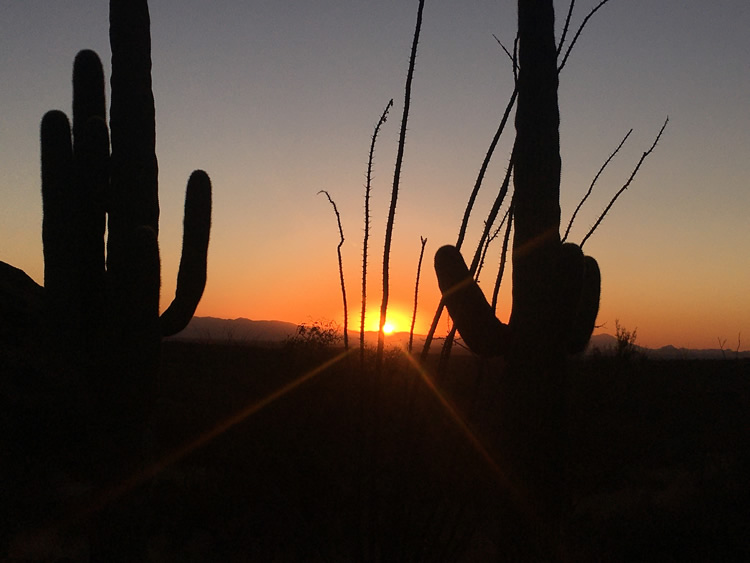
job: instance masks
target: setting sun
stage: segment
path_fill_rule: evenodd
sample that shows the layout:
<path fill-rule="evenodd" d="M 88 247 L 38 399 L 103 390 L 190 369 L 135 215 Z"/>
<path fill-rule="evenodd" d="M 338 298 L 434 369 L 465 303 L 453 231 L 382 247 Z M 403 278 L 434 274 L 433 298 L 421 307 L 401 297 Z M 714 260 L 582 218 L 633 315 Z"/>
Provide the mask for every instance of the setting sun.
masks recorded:
<path fill-rule="evenodd" d="M 386 319 L 382 327 L 382 332 L 387 335 L 395 333 L 408 331 L 411 323 L 411 318 L 408 314 L 403 312 L 406 308 L 400 303 L 396 303 L 393 307 L 388 310 Z M 381 331 L 379 310 L 373 309 L 368 310 L 366 321 L 366 330 L 377 333 Z M 359 326 L 360 319 L 357 317 L 350 321 L 350 326 Z"/>

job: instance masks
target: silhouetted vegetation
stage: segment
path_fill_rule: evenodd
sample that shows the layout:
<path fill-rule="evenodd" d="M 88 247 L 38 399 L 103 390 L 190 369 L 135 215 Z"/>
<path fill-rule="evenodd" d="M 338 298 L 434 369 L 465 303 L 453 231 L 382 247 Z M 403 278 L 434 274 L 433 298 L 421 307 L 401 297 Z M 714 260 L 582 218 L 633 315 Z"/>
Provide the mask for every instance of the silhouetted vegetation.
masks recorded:
<path fill-rule="evenodd" d="M 556 538 L 562 507 L 562 452 L 566 353 L 582 352 L 591 334 L 599 307 L 600 277 L 597 261 L 584 255 L 577 245 L 560 242 L 560 167 L 557 46 L 554 35 L 554 12 L 551 0 L 544 2 L 518 2 L 519 73 L 517 82 L 516 137 L 511 158 L 514 180 L 512 211 L 514 220 L 513 253 L 513 307 L 508 325 L 499 321 L 473 278 L 478 256 L 470 272 L 456 247 L 444 246 L 436 253 L 435 266 L 444 301 L 457 328 L 466 344 L 479 355 L 505 357 L 510 368 L 502 375 L 504 391 L 499 398 L 498 411 L 501 442 L 510 482 L 521 491 L 522 501 L 511 499 L 509 509 L 516 514 L 527 543 L 523 559 L 559 560 Z M 494 218 L 484 226 L 487 233 Z M 502 188 L 507 191 L 508 174 Z"/>
<path fill-rule="evenodd" d="M 362 271 L 362 290 L 360 324 L 360 363 L 364 365 L 365 332 L 365 324 L 367 301 L 367 280 L 368 258 L 370 227 L 370 199 L 372 184 L 375 146 L 380 129 L 387 119 L 388 113 L 393 104 L 393 99 L 391 98 L 384 109 L 374 129 L 371 139 L 366 176 L 365 194 L 364 201 L 364 223 L 363 246 Z"/>
<path fill-rule="evenodd" d="M 211 185 L 207 174 L 196 170 L 190 177 L 186 193 L 183 247 L 175 299 L 159 318 L 160 263 L 157 239 L 159 208 L 153 95 L 151 91 L 149 18 L 146 2 L 111 3 L 111 37 L 113 56 L 112 96 L 110 127 L 106 124 L 103 68 L 96 53 L 82 50 L 76 57 L 73 74 L 73 136 L 66 116 L 57 110 L 46 113 L 41 126 L 42 161 L 43 233 L 45 267 L 45 289 L 51 339 L 60 342 L 48 355 L 55 369 L 81 369 L 80 355 L 117 379 L 130 372 L 141 375 L 156 369 L 160 337 L 174 334 L 186 327 L 203 293 L 206 279 L 206 261 L 211 215 Z"/>
<path fill-rule="evenodd" d="M 295 334 L 284 341 L 284 347 L 288 349 L 297 349 L 316 350 L 331 349 L 344 339 L 344 334 L 338 325 L 332 321 L 315 321 L 311 323 L 303 323 L 298 326 Z M 349 346 L 344 346 L 347 351 Z"/>
<path fill-rule="evenodd" d="M 324 193 L 331 204 L 335 214 L 340 237 L 337 247 L 337 254 L 341 292 L 342 292 L 344 325 L 343 330 L 343 336 L 344 346 L 347 351 L 349 347 L 348 338 L 348 311 L 342 254 L 341 249 L 345 241 L 343 229 L 339 212 L 337 207 L 327 190 L 322 190 L 318 193 Z"/>
<path fill-rule="evenodd" d="M 83 377 L 91 395 L 89 407 L 99 411 L 89 432 L 98 432 L 97 427 L 117 428 L 122 440 L 138 442 L 152 402 L 161 338 L 181 331 L 192 317 L 204 290 L 211 217 L 211 182 L 204 171 L 194 171 L 188 182 L 185 203 L 184 238 L 175 298 L 163 314 L 159 316 L 160 264 L 158 243 L 159 211 L 154 106 L 151 82 L 149 15 L 146 2 L 111 2 L 112 86 L 109 129 L 106 122 L 104 77 L 101 62 L 93 51 L 80 51 L 75 60 L 73 74 L 73 134 L 66 116 L 60 111 L 47 112 L 41 123 L 44 263 L 47 329 L 46 354 L 50 371 Z"/>
<path fill-rule="evenodd" d="M 567 355 L 583 352 L 592 333 L 599 307 L 600 273 L 596 260 L 583 254 L 581 247 L 605 217 L 612 204 L 627 187 L 660 138 L 666 121 L 650 149 L 643 154 L 633 172 L 579 246 L 566 241 L 560 234 L 560 177 L 561 165 L 559 139 L 558 76 L 588 19 L 608 1 L 602 1 L 585 17 L 559 63 L 574 8 L 571 2 L 560 40 L 555 42 L 553 1 L 518 2 L 518 33 L 512 54 L 503 46 L 513 65 L 515 86 L 508 109 L 516 98 L 516 135 L 507 173 L 489 215 L 469 268 L 459 252 L 466 226 L 489 157 L 508 117 L 505 113 L 466 208 L 457 245 L 441 247 L 435 257 L 435 267 L 443 297 L 425 345 L 425 355 L 444 303 L 455 325 L 444 342 L 440 370 L 445 369 L 456 328 L 469 348 L 481 356 L 502 356 L 507 362 L 508 370 L 502 374 L 504 390 L 498 403 L 499 432 L 511 481 L 527 498 L 525 503 L 511 502 L 519 520 L 526 523 L 527 550 L 524 559 L 559 560 L 555 537 L 559 529 L 558 520 L 562 504 L 562 444 Z M 509 186 L 512 171 L 514 188 L 502 258 L 491 307 L 475 280 L 485 249 Z M 507 325 L 495 317 L 496 295 L 503 272 L 512 218 L 513 229 L 513 305 Z"/>
<path fill-rule="evenodd" d="M 418 307 L 419 286 L 421 270 L 425 247 L 427 240 L 426 238 L 420 236 L 421 245 L 420 249 L 420 253 L 417 266 L 415 278 L 415 290 L 413 312 L 409 335 L 408 351 L 410 354 L 412 350 L 414 331 Z"/>
<path fill-rule="evenodd" d="M 382 298 L 380 312 L 377 355 L 378 367 L 382 363 L 384 348 L 384 333 L 383 328 L 385 324 L 389 299 L 390 254 L 397 202 L 400 184 L 401 170 L 403 162 L 408 119 L 411 102 L 411 89 L 421 28 L 424 5 L 424 0 L 419 0 L 415 28 L 410 55 L 405 87 L 404 102 L 394 173 L 388 217 L 386 222 L 382 276 Z"/>
<path fill-rule="evenodd" d="M 637 358 L 640 354 L 636 347 L 637 329 L 631 331 L 627 329 L 619 323 L 619 319 L 615 319 L 615 331 L 616 345 L 614 351 L 614 356 L 621 361 L 631 361 Z"/>
<path fill-rule="evenodd" d="M 110 5 L 110 40 L 112 52 L 111 102 L 109 126 L 106 119 L 104 73 L 98 55 L 89 49 L 79 52 L 74 61 L 72 127 L 65 113 L 54 110 L 44 115 L 41 125 L 41 156 L 43 219 L 44 281 L 41 336 L 34 352 L 44 358 L 44 366 L 35 370 L 36 384 L 48 388 L 39 393 L 52 434 L 58 441 L 46 461 L 37 459 L 38 464 L 50 463 L 72 483 L 84 484 L 100 493 L 142 464 L 155 399 L 162 338 L 184 330 L 200 301 L 206 282 L 207 254 L 211 222 L 211 184 L 207 173 L 196 169 L 189 178 L 186 191 L 183 244 L 174 300 L 160 317 L 159 306 L 161 277 L 158 239 L 159 211 L 154 102 L 151 84 L 150 22 L 146 0 L 111 0 Z M 134 555 L 122 546 L 113 551 L 112 546 L 126 532 L 120 509 L 105 505 L 90 526 L 92 561 L 133 561 Z"/>

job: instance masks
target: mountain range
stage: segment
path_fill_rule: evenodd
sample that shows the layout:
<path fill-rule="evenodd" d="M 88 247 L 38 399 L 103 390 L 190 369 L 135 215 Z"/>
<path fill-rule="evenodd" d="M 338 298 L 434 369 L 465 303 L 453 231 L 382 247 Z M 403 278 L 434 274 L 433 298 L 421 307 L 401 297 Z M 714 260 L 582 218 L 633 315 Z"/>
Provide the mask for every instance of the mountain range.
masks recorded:
<path fill-rule="evenodd" d="M 183 331 L 170 339 L 234 343 L 277 345 L 296 334 L 298 325 L 290 322 L 270 320 L 252 320 L 244 318 L 230 319 L 223 319 L 211 317 L 194 317 Z M 678 348 L 670 345 L 655 349 L 636 346 L 637 350 L 654 359 L 721 359 L 750 358 L 750 351 L 737 352 L 725 349 L 694 349 Z M 590 353 L 597 349 L 604 354 L 616 347 L 617 339 L 612 335 L 601 333 L 592 336 L 588 351 Z M 406 345 L 409 339 L 409 332 L 398 332 L 386 336 L 386 346 Z M 415 350 L 421 350 L 426 336 L 415 334 L 413 345 Z M 359 342 L 359 331 L 348 330 L 349 342 L 356 347 Z M 373 346 L 377 341 L 377 331 L 368 331 L 365 336 L 366 343 Z"/>

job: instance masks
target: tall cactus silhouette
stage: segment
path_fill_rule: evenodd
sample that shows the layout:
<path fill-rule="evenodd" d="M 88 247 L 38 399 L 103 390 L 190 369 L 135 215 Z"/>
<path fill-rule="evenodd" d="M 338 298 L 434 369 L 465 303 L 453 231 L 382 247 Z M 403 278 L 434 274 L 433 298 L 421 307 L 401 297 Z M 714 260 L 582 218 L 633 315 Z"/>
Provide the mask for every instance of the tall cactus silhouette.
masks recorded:
<path fill-rule="evenodd" d="M 531 558 L 555 559 L 555 536 L 563 506 L 564 466 L 562 460 L 566 353 L 583 351 L 591 335 L 599 305 L 600 275 L 596 260 L 583 254 L 577 245 L 561 242 L 559 193 L 561 164 L 559 140 L 558 77 L 557 52 L 554 34 L 553 0 L 518 0 L 518 26 L 520 68 L 517 86 L 516 138 L 513 153 L 515 192 L 513 202 L 514 217 L 512 311 L 507 325 L 498 320 L 455 247 L 442 247 L 435 255 L 436 272 L 446 305 L 461 336 L 472 350 L 484 356 L 504 356 L 507 368 L 501 375 L 501 404 L 498 408 L 498 449 L 517 497 L 524 499 L 520 508 L 526 526 L 521 533 L 537 536 L 530 541 Z"/>
<path fill-rule="evenodd" d="M 145 559 L 143 538 L 133 537 L 128 506 L 122 486 L 115 503 L 111 483 L 127 482 L 127 475 L 145 462 L 149 423 L 154 403 L 162 337 L 182 331 L 192 317 L 205 289 L 211 218 L 211 183 L 207 173 L 196 169 L 188 180 L 185 201 L 183 245 L 174 300 L 160 317 L 159 312 L 161 276 L 158 241 L 159 211 L 154 102 L 151 79 L 150 19 L 147 0 L 110 0 L 110 38 L 112 57 L 110 122 L 107 126 L 104 75 L 98 54 L 88 50 L 79 52 L 74 61 L 72 126 L 63 111 L 45 113 L 41 125 L 41 153 L 44 266 L 44 347 L 48 375 L 58 380 L 74 398 L 72 403 L 62 401 L 66 416 L 60 439 L 66 471 L 94 485 L 102 502 L 90 524 L 92 561 L 124 562 Z"/>
<path fill-rule="evenodd" d="M 480 355 L 495 356 L 507 355 L 528 342 L 544 340 L 544 347 L 559 346 L 571 354 L 584 350 L 593 329 L 599 302 L 600 273 L 593 257 L 585 256 L 577 245 L 561 242 L 559 231 L 560 223 L 559 191 L 560 187 L 559 113 L 557 99 L 558 78 L 552 1 L 536 1 L 519 3 L 520 66 L 516 123 L 517 134 L 513 152 L 515 192 L 513 202 L 515 226 L 513 244 L 513 303 L 509 324 L 501 323 L 495 316 L 477 284 L 473 282 L 463 259 L 453 246 L 444 246 L 436 252 L 435 265 L 441 290 L 450 313 L 467 345 Z"/>
<path fill-rule="evenodd" d="M 85 49 L 76 56 L 73 73 L 73 117 L 72 132 L 67 116 L 59 111 L 49 111 L 43 118 L 41 128 L 44 270 L 48 317 L 48 355 L 53 370 L 83 372 L 92 384 L 94 400 L 103 403 L 101 409 L 113 410 L 112 416 L 122 416 L 122 428 L 146 406 L 158 364 L 161 338 L 179 332 L 189 323 L 205 288 L 211 216 L 211 182 L 205 171 L 193 171 L 186 188 L 183 245 L 175 298 L 160 318 L 159 313 L 160 286 L 158 169 L 155 147 L 155 113 L 151 82 L 150 23 L 146 0 L 111 0 L 110 5 L 110 36 L 112 59 L 110 128 L 106 125 L 104 76 L 99 56 Z"/>

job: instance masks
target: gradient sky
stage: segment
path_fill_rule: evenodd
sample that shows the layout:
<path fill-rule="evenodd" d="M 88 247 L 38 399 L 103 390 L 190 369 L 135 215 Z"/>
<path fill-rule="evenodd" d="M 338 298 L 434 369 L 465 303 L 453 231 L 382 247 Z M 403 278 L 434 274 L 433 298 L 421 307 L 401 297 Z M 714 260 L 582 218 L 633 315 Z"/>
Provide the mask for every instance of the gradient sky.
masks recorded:
<path fill-rule="evenodd" d="M 396 103 L 378 141 L 373 184 L 369 308 L 380 310 L 382 249 L 417 1 L 153 0 L 151 8 L 161 205 L 162 301 L 165 307 L 173 295 L 181 241 L 184 188 L 191 169 L 207 169 L 215 188 L 208 285 L 197 315 L 293 321 L 343 320 L 336 256 L 338 232 L 332 207 L 317 191 L 327 189 L 341 212 L 346 241 L 343 247 L 351 325 L 359 327 L 364 181 L 370 137 L 379 116 L 391 96 Z M 579 242 L 654 138 L 667 114 L 671 120 L 659 145 L 584 250 L 598 259 L 603 274 L 600 331 L 613 333 L 615 320 L 638 333 L 638 343 L 647 346 L 717 347 L 718 337 L 733 349 L 741 332 L 743 350 L 750 346 L 750 5 L 744 0 L 612 0 L 591 19 L 562 75 L 560 85 L 563 226 L 604 160 L 632 126 L 635 130 L 579 215 L 570 240 Z M 427 0 L 413 88 L 412 107 L 393 242 L 390 309 L 397 328 L 408 330 L 421 235 L 428 239 L 416 331 L 425 332 L 439 298 L 431 258 L 441 244 L 454 243 L 468 195 L 512 88 L 511 66 L 492 35 L 512 46 L 516 20 L 514 0 Z M 101 55 L 109 77 L 108 2 L 104 0 L 12 0 L 4 2 L 0 22 L 0 195 L 0 257 L 43 283 L 38 129 L 43 113 L 54 108 L 70 111 L 72 60 L 78 50 L 91 47 Z M 473 219 L 465 249 L 472 249 L 505 170 L 511 135 L 506 135 L 490 170 Z M 492 288 L 500 247 L 494 244 L 482 286 Z M 577 2 L 576 26 L 596 2 L 588 0 Z M 500 316 L 507 320 L 510 285 L 505 283 Z M 568 2 L 555 4 L 561 24 Z"/>

